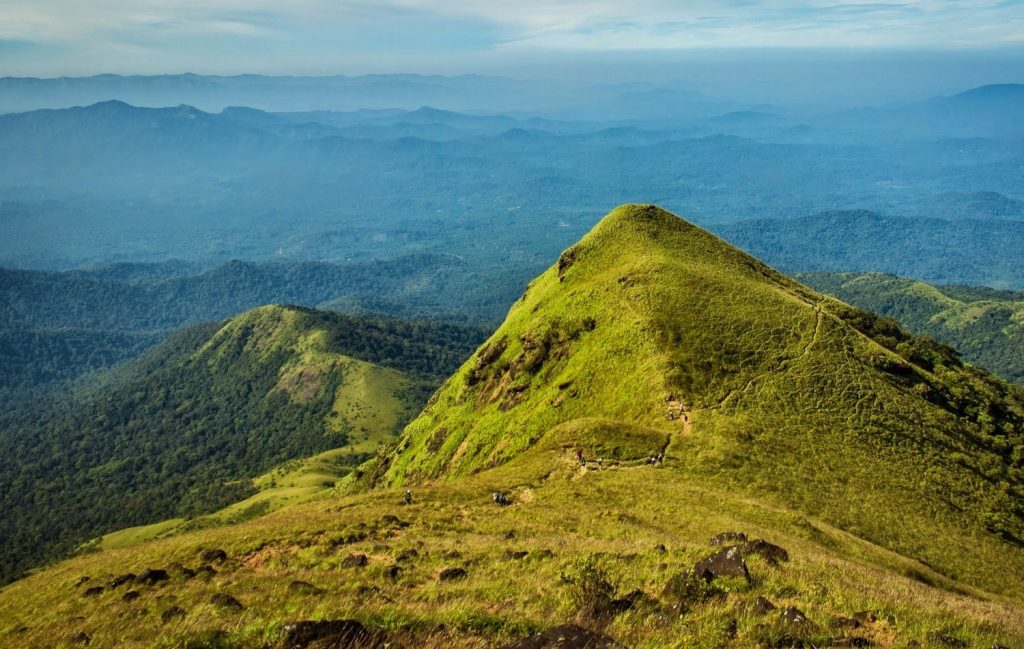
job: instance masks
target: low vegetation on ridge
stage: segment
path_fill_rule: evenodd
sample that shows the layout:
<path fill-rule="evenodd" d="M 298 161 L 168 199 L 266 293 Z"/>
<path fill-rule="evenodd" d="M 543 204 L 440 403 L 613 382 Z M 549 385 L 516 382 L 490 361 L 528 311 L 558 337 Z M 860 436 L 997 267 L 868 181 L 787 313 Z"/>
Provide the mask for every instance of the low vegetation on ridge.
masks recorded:
<path fill-rule="evenodd" d="M 614 211 L 529 286 L 499 329 L 451 375 L 397 440 L 328 491 L 258 518 L 79 556 L 0 590 L 0 637 L 18 645 L 177 647 L 477 646 L 540 647 L 546 635 L 628 647 L 1012 647 L 1024 641 L 1024 535 L 1024 396 L 1018 388 L 961 363 L 955 351 L 799 284 L 714 236 L 652 205 L 626 205 Z M 301 373 L 284 381 L 291 396 L 304 394 Z"/>

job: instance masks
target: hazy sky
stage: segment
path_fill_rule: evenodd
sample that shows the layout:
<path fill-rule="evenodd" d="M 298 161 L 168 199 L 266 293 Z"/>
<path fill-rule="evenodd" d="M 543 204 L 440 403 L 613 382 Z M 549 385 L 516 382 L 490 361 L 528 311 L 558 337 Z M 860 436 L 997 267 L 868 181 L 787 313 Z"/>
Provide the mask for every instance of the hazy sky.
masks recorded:
<path fill-rule="evenodd" d="M 251 72 L 313 74 L 383 71 L 484 71 L 548 57 L 721 48 L 982 49 L 1024 45 L 1024 0 L 909 0 L 902 2 L 834 2 L 823 0 L 513 0 L 51 0 L 0 0 L 0 74 L 55 76 L 104 72 L 141 73 L 192 71 L 210 73 Z"/>

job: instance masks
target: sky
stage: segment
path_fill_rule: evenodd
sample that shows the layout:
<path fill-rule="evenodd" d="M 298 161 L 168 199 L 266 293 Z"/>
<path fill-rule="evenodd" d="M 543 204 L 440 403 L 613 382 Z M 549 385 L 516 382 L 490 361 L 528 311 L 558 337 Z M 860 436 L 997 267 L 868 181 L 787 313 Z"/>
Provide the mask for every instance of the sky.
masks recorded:
<path fill-rule="evenodd" d="M 892 2 L 838 2 L 823 0 L 512 0 L 139 0 L 0 0 L 0 76 L 72 76 L 109 72 L 135 74 L 194 72 L 200 73 L 343 74 L 395 71 L 456 73 L 514 69 L 517 65 L 542 67 L 546 61 L 565 61 L 580 57 L 596 60 L 628 54 L 662 55 L 716 50 L 909 50 L 984 51 L 1024 47 L 1024 0 L 911 0 Z"/>

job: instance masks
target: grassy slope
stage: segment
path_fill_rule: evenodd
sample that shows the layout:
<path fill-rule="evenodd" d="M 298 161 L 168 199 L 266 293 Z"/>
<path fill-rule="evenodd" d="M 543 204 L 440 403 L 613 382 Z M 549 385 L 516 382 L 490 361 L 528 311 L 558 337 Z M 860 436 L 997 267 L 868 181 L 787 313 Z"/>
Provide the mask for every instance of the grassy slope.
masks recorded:
<path fill-rule="evenodd" d="M 938 287 L 921 281 L 878 273 L 801 273 L 796 276 L 807 284 L 857 306 L 897 319 L 916 332 L 932 336 L 936 339 L 955 346 L 966 360 L 1019 384 L 1024 383 L 1024 347 L 1020 344 L 1024 338 L 1024 294 L 976 287 Z"/>
<path fill-rule="evenodd" d="M 571 577 L 584 557 L 596 556 L 621 594 L 637 587 L 656 599 L 670 576 L 707 553 L 710 535 L 736 528 L 787 547 L 793 559 L 777 569 L 751 558 L 754 585 L 728 583 L 729 594 L 675 618 L 653 604 L 617 617 L 607 632 L 632 647 L 716 647 L 728 642 L 727 628 L 736 621 L 735 647 L 771 643 L 774 625 L 748 608 L 755 595 L 798 606 L 831 637 L 848 632 L 827 629 L 830 617 L 873 608 L 882 620 L 856 632 L 884 647 L 904 647 L 942 631 L 979 646 L 1024 644 L 1020 550 L 981 529 L 977 516 L 997 490 L 987 472 L 1019 485 L 970 412 L 956 416 L 921 397 L 921 386 L 983 392 L 1009 409 L 1018 406 L 983 376 L 940 364 L 926 373 L 846 325 L 849 308 L 804 289 L 712 237 L 660 211 L 629 207 L 617 211 L 584 240 L 559 281 L 557 266 L 536 280 L 489 343 L 449 380 L 392 453 L 365 467 L 364 480 L 397 485 L 349 495 L 325 494 L 254 520 L 73 559 L 0 590 L 0 638 L 12 646 L 59 645 L 84 630 L 94 646 L 175 646 L 217 630 L 225 633 L 222 646 L 276 646 L 285 621 L 352 616 L 377 629 L 400 630 L 423 647 L 498 643 L 573 617 Z M 213 577 L 186 579 L 178 573 L 165 585 L 137 587 L 142 597 L 131 604 L 120 600 L 125 587 L 86 599 L 83 590 L 126 571 L 199 564 L 200 550 L 222 546 L 232 558 Z M 402 550 L 419 551 L 394 583 L 383 574 Z M 230 593 L 247 607 L 239 614 L 209 605 L 213 593 Z M 606 459 L 605 468 L 581 470 L 573 459 L 576 448 Z M 470 573 L 463 582 L 438 582 L 440 569 L 462 566 Z M 362 570 L 341 565 L 350 552 L 366 552 L 371 564 Z M 164 624 L 159 615 L 174 604 L 187 610 L 185 618 Z M 645 467 L 645 457 L 667 444 L 665 466 Z M 509 492 L 513 506 L 499 509 L 488 496 L 498 489 Z M 415 481 L 413 506 L 400 506 L 401 485 Z M 294 580 L 308 581 L 323 590 L 309 595 L 288 586 Z M 505 556 L 506 550 L 530 551 L 520 565 Z M 504 337 L 508 346 L 499 354 L 493 344 Z"/>
<path fill-rule="evenodd" d="M 758 615 L 749 609 L 756 595 L 766 596 L 778 606 L 796 605 L 822 628 L 815 637 L 851 635 L 870 638 L 883 647 L 907 647 L 941 631 L 982 647 L 1024 643 L 1024 613 L 1020 607 L 950 581 L 921 564 L 857 538 L 812 516 L 688 479 L 688 469 L 672 455 L 663 467 L 644 466 L 648 446 L 664 438 L 664 432 L 594 419 L 558 427 L 528 451 L 507 464 L 458 481 L 415 488 L 413 506 L 400 506 L 400 489 L 385 489 L 345 497 L 325 496 L 237 525 L 196 531 L 152 543 L 78 557 L 0 590 L 0 639 L 8 646 L 68 646 L 77 632 L 89 633 L 93 647 L 174 647 L 222 631 L 221 647 L 279 647 L 284 623 L 302 619 L 355 618 L 376 629 L 399 630 L 421 647 L 494 646 L 574 616 L 572 578 L 582 558 L 595 557 L 621 595 L 638 588 L 656 599 L 671 576 L 710 552 L 707 540 L 720 531 L 740 529 L 784 546 L 793 559 L 774 569 L 755 557 L 749 561 L 755 583 L 729 582 L 727 596 L 698 606 L 682 617 L 667 616 L 654 603 L 617 617 L 605 632 L 632 647 L 747 647 L 771 642 L 774 615 Z M 157 586 L 121 586 L 93 598 L 81 596 L 85 589 L 128 571 L 138 573 L 149 567 L 171 568 L 172 580 Z M 176 562 L 195 569 L 203 549 L 223 548 L 231 558 L 211 578 L 186 579 L 171 566 Z M 875 611 L 881 620 L 857 631 L 828 630 L 830 618 L 867 609 Z M 579 470 L 571 447 L 597 441 L 594 450 L 620 463 Z M 217 608 L 209 600 L 216 593 L 231 594 L 246 606 L 241 613 Z M 394 582 L 383 571 L 406 549 L 418 550 Z M 464 566 L 469 577 L 459 582 L 438 582 L 440 569 Z M 342 561 L 352 553 L 367 553 L 370 565 L 363 569 L 343 567 Z M 492 489 L 506 489 L 514 504 L 501 509 L 489 501 Z M 160 614 L 174 605 L 187 611 L 182 619 L 163 624 Z M 295 580 L 311 583 L 323 592 L 306 594 L 289 586 Z M 142 593 L 134 603 L 120 599 L 130 588 Z M 524 559 L 508 559 L 509 551 L 528 551 Z M 737 638 L 729 642 L 727 628 L 735 620 Z"/>
<path fill-rule="evenodd" d="M 672 434 L 668 453 L 683 465 L 687 479 L 797 508 L 976 586 L 1024 598 L 1024 583 L 1006 578 L 1007 566 L 1024 572 L 1024 552 L 984 528 L 995 518 L 1016 538 L 1024 536 L 1019 504 L 1022 493 L 1021 393 L 961 367 L 936 366 L 934 372 L 912 365 L 848 325 L 849 307 L 802 287 L 706 232 L 654 207 L 626 206 L 613 212 L 561 260 L 531 284 L 494 336 L 447 383 L 412 424 L 397 450 L 368 470 L 366 480 L 395 484 L 468 475 L 516 456 L 557 423 L 597 416 L 654 427 Z M 951 408 L 938 395 L 971 394 L 981 406 Z M 990 425 L 989 412 L 1008 413 L 998 430 Z M 681 407 L 691 425 L 671 416 Z"/>

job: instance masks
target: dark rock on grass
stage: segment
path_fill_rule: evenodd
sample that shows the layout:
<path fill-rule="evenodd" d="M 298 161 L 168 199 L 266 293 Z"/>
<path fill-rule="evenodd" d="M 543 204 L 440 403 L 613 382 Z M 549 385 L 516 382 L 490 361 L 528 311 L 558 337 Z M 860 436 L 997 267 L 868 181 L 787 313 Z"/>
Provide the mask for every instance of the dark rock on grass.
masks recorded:
<path fill-rule="evenodd" d="M 622 613 L 631 610 L 643 602 L 652 600 L 643 591 L 636 589 L 623 597 L 612 600 L 609 606 L 616 613 Z"/>
<path fill-rule="evenodd" d="M 877 617 L 874 611 L 867 610 L 854 613 L 852 617 L 863 625 L 864 624 L 869 624 L 873 623 L 877 621 Z"/>
<path fill-rule="evenodd" d="M 517 537 L 514 530 L 510 530 L 502 537 L 506 540 L 513 540 Z"/>
<path fill-rule="evenodd" d="M 439 581 L 452 581 L 464 579 L 467 575 L 467 571 L 462 568 L 455 567 L 453 568 L 446 568 L 439 573 Z"/>
<path fill-rule="evenodd" d="M 737 544 L 744 543 L 748 540 L 745 533 L 741 532 L 729 531 L 731 532 L 724 532 L 713 537 L 710 541 L 710 545 L 715 546 L 721 546 L 731 544 Z"/>
<path fill-rule="evenodd" d="M 732 577 L 743 578 L 749 583 L 751 578 L 743 557 L 743 553 L 739 546 L 729 546 L 697 562 L 693 568 L 693 572 L 707 582 L 719 577 Z"/>
<path fill-rule="evenodd" d="M 462 554 L 456 550 L 448 550 L 441 555 L 443 559 L 451 560 L 458 559 L 462 558 Z"/>
<path fill-rule="evenodd" d="M 528 555 L 528 551 L 512 551 L 510 550 L 505 552 L 503 556 L 505 560 L 520 560 L 524 558 Z"/>
<path fill-rule="evenodd" d="M 166 570 L 158 569 L 148 569 L 139 575 L 136 582 L 150 585 L 154 585 L 169 579 L 169 575 Z"/>
<path fill-rule="evenodd" d="M 791 627 L 799 627 L 808 628 L 814 625 L 799 608 L 789 606 L 780 612 L 780 621 L 785 625 Z"/>
<path fill-rule="evenodd" d="M 76 588 L 81 586 L 91 580 L 91 576 L 82 576 L 76 581 L 75 586 Z"/>
<path fill-rule="evenodd" d="M 385 526 L 392 526 L 402 528 L 407 528 L 411 526 L 411 522 L 403 521 L 396 516 L 391 514 L 386 514 L 379 519 L 378 526 L 384 527 Z"/>
<path fill-rule="evenodd" d="M 209 549 L 201 553 L 201 561 L 208 564 L 225 562 L 228 558 L 227 553 L 222 549 Z"/>
<path fill-rule="evenodd" d="M 847 637 L 845 638 L 840 638 L 832 641 L 830 647 L 854 647 L 856 648 L 869 647 L 875 645 L 870 639 L 862 637 Z"/>
<path fill-rule="evenodd" d="M 762 596 L 758 596 L 754 602 L 751 609 L 754 614 L 759 615 L 764 615 L 772 611 L 776 610 L 776 606 L 766 598 Z"/>
<path fill-rule="evenodd" d="M 400 576 L 402 569 L 399 565 L 393 565 L 385 568 L 384 573 L 385 578 L 393 582 L 398 580 Z"/>
<path fill-rule="evenodd" d="M 360 568 L 365 567 L 368 563 L 368 557 L 364 554 L 352 554 L 344 559 L 341 565 L 344 567 L 351 567 Z"/>
<path fill-rule="evenodd" d="M 967 642 L 961 639 L 943 632 L 930 632 L 927 637 L 930 641 L 941 644 L 948 647 L 961 648 L 965 648 L 969 646 Z"/>
<path fill-rule="evenodd" d="M 789 558 L 788 552 L 781 547 L 767 542 L 761 539 L 756 540 L 744 543 L 740 546 L 741 552 L 745 555 L 755 554 L 760 556 L 771 565 L 776 565 L 782 562 L 787 562 Z"/>
<path fill-rule="evenodd" d="M 360 623 L 355 620 L 337 620 L 301 621 L 286 624 L 282 629 L 285 634 L 283 649 L 305 649 L 315 643 L 319 646 L 325 646 L 333 649 L 338 648 L 372 647 L 379 644 L 378 639 Z"/>
<path fill-rule="evenodd" d="M 202 565 L 195 570 L 195 575 L 199 577 L 209 579 L 218 574 L 218 571 L 210 565 Z"/>
<path fill-rule="evenodd" d="M 401 552 L 395 559 L 396 563 L 401 563 L 410 562 L 418 558 L 419 554 L 416 549 L 408 549 Z"/>
<path fill-rule="evenodd" d="M 84 591 L 83 596 L 86 597 L 95 597 L 103 593 L 106 589 L 102 586 L 96 586 L 88 588 Z"/>
<path fill-rule="evenodd" d="M 861 624 L 857 619 L 850 617 L 844 617 L 840 616 L 838 617 L 834 617 L 830 622 L 830 627 L 837 629 L 841 629 L 845 628 L 850 629 L 860 628 Z"/>
<path fill-rule="evenodd" d="M 549 559 L 555 556 L 553 551 L 549 549 L 544 549 L 534 553 L 534 557 L 541 559 Z"/>
<path fill-rule="evenodd" d="M 659 544 L 655 546 L 654 550 L 659 553 L 663 554 L 667 552 L 667 547 L 663 544 Z"/>
<path fill-rule="evenodd" d="M 134 590 L 127 591 L 122 597 L 122 601 L 128 603 L 126 602 L 131 602 L 136 600 L 140 598 L 141 596 L 139 592 Z"/>
<path fill-rule="evenodd" d="M 186 615 L 186 611 L 180 607 L 176 606 L 172 606 L 161 613 L 161 621 L 166 624 L 174 620 L 184 618 Z"/>
<path fill-rule="evenodd" d="M 88 645 L 91 641 L 91 637 L 87 633 L 83 632 L 79 632 L 70 638 L 70 643 L 75 644 Z"/>
<path fill-rule="evenodd" d="M 122 585 L 135 582 L 137 578 L 134 573 L 127 573 L 114 578 L 110 583 L 110 588 L 117 588 Z"/>
<path fill-rule="evenodd" d="M 216 593 L 211 598 L 211 603 L 219 608 L 236 611 L 240 611 L 244 609 L 244 607 L 240 601 L 230 595 L 222 593 Z"/>
<path fill-rule="evenodd" d="M 299 580 L 295 580 L 289 583 L 288 590 L 290 593 L 304 595 L 321 595 L 324 591 L 318 587 L 308 582 Z"/>
<path fill-rule="evenodd" d="M 506 649 L 626 649 L 624 645 L 620 644 L 610 637 L 584 629 L 575 625 L 568 624 L 553 627 L 507 646 Z"/>

